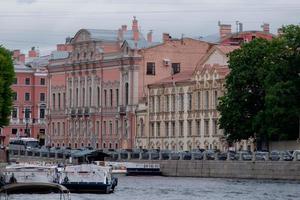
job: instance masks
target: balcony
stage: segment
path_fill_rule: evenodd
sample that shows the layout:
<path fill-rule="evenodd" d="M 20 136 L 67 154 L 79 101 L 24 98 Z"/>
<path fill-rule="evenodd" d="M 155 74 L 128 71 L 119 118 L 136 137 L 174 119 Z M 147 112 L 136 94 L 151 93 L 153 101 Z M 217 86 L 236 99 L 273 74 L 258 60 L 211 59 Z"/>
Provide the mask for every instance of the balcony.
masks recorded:
<path fill-rule="evenodd" d="M 126 115 L 126 107 L 124 106 L 118 106 L 118 111 L 119 115 Z"/>

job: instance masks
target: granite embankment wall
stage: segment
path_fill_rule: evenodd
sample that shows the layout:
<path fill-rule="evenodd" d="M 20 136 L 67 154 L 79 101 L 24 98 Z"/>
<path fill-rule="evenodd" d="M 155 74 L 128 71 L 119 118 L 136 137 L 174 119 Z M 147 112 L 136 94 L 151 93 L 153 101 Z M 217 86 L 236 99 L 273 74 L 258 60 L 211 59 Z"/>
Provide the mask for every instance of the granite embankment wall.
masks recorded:
<path fill-rule="evenodd" d="M 300 180 L 300 161 L 227 161 L 193 160 L 163 160 L 159 161 L 139 161 L 137 162 L 150 163 L 155 163 L 160 164 L 161 170 L 163 175 L 168 176 L 191 177 L 200 177 L 223 178 L 239 178 L 262 179 L 270 179 L 293 180 Z"/>

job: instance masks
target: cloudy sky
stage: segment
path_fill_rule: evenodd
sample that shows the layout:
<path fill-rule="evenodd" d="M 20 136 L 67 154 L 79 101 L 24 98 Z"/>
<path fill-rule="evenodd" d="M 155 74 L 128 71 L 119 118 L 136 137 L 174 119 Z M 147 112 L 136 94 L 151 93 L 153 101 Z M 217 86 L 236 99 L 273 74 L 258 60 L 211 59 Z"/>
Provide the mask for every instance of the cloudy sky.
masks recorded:
<path fill-rule="evenodd" d="M 262 23 L 267 21 L 271 26 L 271 32 L 276 33 L 277 28 L 285 24 L 300 24 L 300 0 L 193 0 L 0 0 L 0 43 L 6 47 L 12 49 L 19 48 L 26 52 L 31 46 L 37 46 L 42 53 L 46 53 L 55 48 L 55 44 L 62 43 L 67 36 L 73 36 L 81 28 L 117 29 L 123 24 L 131 25 L 132 16 L 136 16 L 138 20 L 141 29 L 144 34 L 150 30 L 154 30 L 154 40 L 160 41 L 162 32 L 168 32 L 174 37 L 181 37 L 181 35 L 192 37 L 196 37 L 210 35 L 218 32 L 218 20 L 224 23 L 228 23 L 232 24 L 234 30 L 236 20 L 244 23 L 244 30 L 259 30 Z"/>

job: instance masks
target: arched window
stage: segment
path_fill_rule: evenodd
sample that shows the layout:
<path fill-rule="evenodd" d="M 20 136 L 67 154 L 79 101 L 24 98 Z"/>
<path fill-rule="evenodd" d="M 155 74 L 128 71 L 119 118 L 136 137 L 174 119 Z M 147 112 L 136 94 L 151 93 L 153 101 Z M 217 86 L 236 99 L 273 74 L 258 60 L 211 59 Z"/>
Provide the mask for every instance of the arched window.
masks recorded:
<path fill-rule="evenodd" d="M 84 108 L 85 104 L 85 88 L 83 88 L 82 91 L 82 105 Z"/>
<path fill-rule="evenodd" d="M 129 99 L 129 84 L 127 83 L 125 83 L 125 105 L 128 105 Z"/>
<path fill-rule="evenodd" d="M 100 89 L 101 88 L 97 87 L 97 106 L 100 107 Z"/>
<path fill-rule="evenodd" d="M 92 106 L 92 89 L 93 88 L 89 87 L 89 106 Z"/>

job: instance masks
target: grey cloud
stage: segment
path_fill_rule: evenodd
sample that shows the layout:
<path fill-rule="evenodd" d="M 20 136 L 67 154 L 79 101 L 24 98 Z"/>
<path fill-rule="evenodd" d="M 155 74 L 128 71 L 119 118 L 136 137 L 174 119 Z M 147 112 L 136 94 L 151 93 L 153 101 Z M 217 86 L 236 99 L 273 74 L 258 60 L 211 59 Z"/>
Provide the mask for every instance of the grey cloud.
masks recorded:
<path fill-rule="evenodd" d="M 22 3 L 25 4 L 31 4 L 36 2 L 38 0 L 17 0 L 17 3 L 21 3 L 22 5 Z"/>

